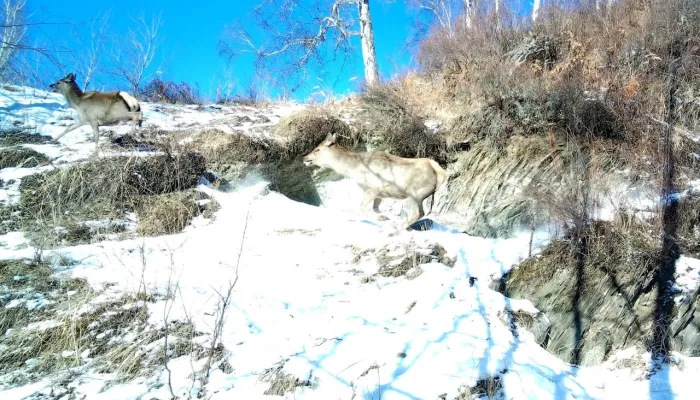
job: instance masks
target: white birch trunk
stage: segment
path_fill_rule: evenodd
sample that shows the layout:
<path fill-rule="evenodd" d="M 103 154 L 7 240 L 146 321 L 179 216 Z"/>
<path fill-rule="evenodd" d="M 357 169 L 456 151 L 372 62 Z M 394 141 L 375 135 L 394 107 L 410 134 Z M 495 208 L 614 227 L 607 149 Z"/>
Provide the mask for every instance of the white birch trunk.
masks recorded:
<path fill-rule="evenodd" d="M 474 1 L 476 0 L 464 0 L 465 12 L 465 21 L 467 28 L 471 29 L 472 28 L 475 11 L 475 6 Z"/>
<path fill-rule="evenodd" d="M 358 0 L 361 43 L 366 83 L 368 87 L 375 86 L 379 81 L 379 77 L 376 58 L 376 54 L 369 5 L 369 0 Z"/>
<path fill-rule="evenodd" d="M 494 7 L 496 18 L 497 30 L 500 31 L 501 29 L 500 9 L 500 1 L 502 0 L 494 0 Z"/>
<path fill-rule="evenodd" d="M 535 22 L 537 18 L 540 7 L 541 0 L 534 0 L 533 3 L 532 17 L 532 21 Z"/>

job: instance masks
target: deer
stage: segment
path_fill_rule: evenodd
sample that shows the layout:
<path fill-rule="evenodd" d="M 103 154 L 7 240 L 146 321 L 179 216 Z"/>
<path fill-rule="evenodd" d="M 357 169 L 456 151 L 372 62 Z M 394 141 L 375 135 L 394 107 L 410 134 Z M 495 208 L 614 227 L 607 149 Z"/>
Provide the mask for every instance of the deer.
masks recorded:
<path fill-rule="evenodd" d="M 136 98 L 124 91 L 112 92 L 105 92 L 93 91 L 83 92 L 76 83 L 76 73 L 69 73 L 68 75 L 48 87 L 53 91 L 60 93 L 64 96 L 70 107 L 76 110 L 78 114 L 78 120 L 68 127 L 52 141 L 56 142 L 68 133 L 82 126 L 89 124 L 93 131 L 95 146 L 95 153 L 98 153 L 99 135 L 99 127 L 115 125 L 122 121 L 133 121 L 135 126 L 142 127 L 143 115 L 140 104 Z"/>
<path fill-rule="evenodd" d="M 388 219 L 379 212 L 379 206 L 384 198 L 406 200 L 409 207 L 406 221 L 393 235 L 405 230 L 426 215 L 422 201 L 431 196 L 431 204 L 427 214 L 432 213 L 436 191 L 446 182 L 446 172 L 436 161 L 426 158 L 403 158 L 384 151 L 354 152 L 336 143 L 337 133 L 330 133 L 316 148 L 302 158 L 302 162 L 306 165 L 332 169 L 337 173 L 352 180 L 362 189 L 364 196 L 360 208 L 363 216 L 369 217 L 372 210 L 377 220 L 384 221 Z"/>

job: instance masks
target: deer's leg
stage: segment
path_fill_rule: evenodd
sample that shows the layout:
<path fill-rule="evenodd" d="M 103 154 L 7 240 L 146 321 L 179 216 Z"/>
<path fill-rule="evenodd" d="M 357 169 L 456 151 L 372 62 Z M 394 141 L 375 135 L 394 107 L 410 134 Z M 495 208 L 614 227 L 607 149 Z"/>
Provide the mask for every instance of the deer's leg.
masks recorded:
<path fill-rule="evenodd" d="M 375 199 L 376 196 L 374 192 L 370 191 L 366 191 L 365 190 L 363 199 L 361 205 L 361 209 L 362 215 L 366 217 L 369 216 L 370 204 L 372 204 Z"/>
<path fill-rule="evenodd" d="M 408 206 L 407 215 L 407 220 L 405 224 L 398 230 L 401 231 L 405 230 L 410 226 L 425 215 L 423 207 L 422 200 L 417 199 L 409 197 L 407 201 Z"/>
<path fill-rule="evenodd" d="M 78 120 L 71 125 L 66 128 L 60 135 L 53 139 L 54 142 L 56 142 L 65 135 L 70 132 L 78 128 L 87 124 L 87 122 L 86 121 Z"/>
<path fill-rule="evenodd" d="M 381 221 L 387 218 L 375 212 L 378 208 L 379 203 L 381 200 L 377 197 L 377 193 L 372 190 L 369 191 L 365 191 L 363 200 L 361 204 L 361 211 L 363 216 L 367 218 L 371 218 L 376 219 Z"/>
<path fill-rule="evenodd" d="M 95 154 L 97 154 L 99 149 L 98 147 L 99 143 L 99 126 L 97 122 L 95 121 L 90 121 L 90 125 L 92 128 L 94 137 L 95 147 Z"/>
<path fill-rule="evenodd" d="M 132 120 L 133 124 L 132 128 L 132 132 L 136 130 L 137 126 L 139 129 L 142 125 L 142 121 L 143 115 L 142 117 L 142 112 L 133 112 L 132 115 Z"/>
<path fill-rule="evenodd" d="M 382 221 L 387 221 L 390 219 L 381 213 L 379 209 L 379 205 L 380 205 L 382 200 L 380 197 L 376 197 L 373 202 L 372 210 L 376 215 L 377 220 Z"/>

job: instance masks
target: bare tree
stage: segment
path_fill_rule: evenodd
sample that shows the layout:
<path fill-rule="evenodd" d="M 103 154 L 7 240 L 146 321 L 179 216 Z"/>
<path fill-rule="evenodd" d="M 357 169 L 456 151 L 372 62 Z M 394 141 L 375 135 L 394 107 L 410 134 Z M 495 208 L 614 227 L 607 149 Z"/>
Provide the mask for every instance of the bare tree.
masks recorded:
<path fill-rule="evenodd" d="M 143 14 L 139 16 L 131 18 L 134 24 L 124 39 L 117 41 L 118 45 L 113 49 L 112 54 L 113 69 L 112 73 L 127 83 L 132 93 L 137 93 L 154 61 L 157 50 L 161 43 L 162 38 L 159 36 L 159 32 L 162 27 L 163 22 L 160 14 L 154 16 L 148 22 Z"/>
<path fill-rule="evenodd" d="M 104 49 L 107 36 L 107 29 L 110 16 L 108 12 L 92 20 L 89 31 L 85 34 L 81 34 L 74 26 L 72 33 L 74 40 L 81 46 L 79 50 L 71 52 L 73 63 L 78 74 L 83 80 L 83 90 L 86 90 L 96 74 L 102 67 L 102 63 L 104 56 Z"/>
<path fill-rule="evenodd" d="M 3 0 L 0 12 L 0 18 L 2 25 L 0 25 L 0 72 L 5 69 L 15 54 L 23 47 L 22 43 L 25 37 L 26 31 L 26 26 L 24 23 L 24 11 L 27 0 Z"/>
<path fill-rule="evenodd" d="M 412 4 L 419 9 L 429 14 L 441 28 L 445 30 L 451 37 L 454 32 L 454 28 L 453 19 L 457 5 L 455 0 L 413 0 Z"/>
<path fill-rule="evenodd" d="M 367 86 L 373 86 L 379 82 L 379 78 L 370 10 L 369 0 L 265 0 L 254 10 L 258 25 L 263 28 L 269 37 L 267 43 L 260 45 L 256 43 L 253 37 L 240 21 L 232 26 L 226 28 L 227 40 L 220 41 L 219 48 L 220 54 L 231 58 L 243 53 L 252 53 L 260 63 L 284 56 L 291 58 L 285 63 L 288 72 L 303 72 L 308 63 L 313 60 L 321 65 L 339 55 L 348 56 L 353 50 L 351 42 L 352 37 L 360 37 L 365 79 Z M 334 43 L 329 54 L 325 54 L 323 45 L 329 42 Z"/>

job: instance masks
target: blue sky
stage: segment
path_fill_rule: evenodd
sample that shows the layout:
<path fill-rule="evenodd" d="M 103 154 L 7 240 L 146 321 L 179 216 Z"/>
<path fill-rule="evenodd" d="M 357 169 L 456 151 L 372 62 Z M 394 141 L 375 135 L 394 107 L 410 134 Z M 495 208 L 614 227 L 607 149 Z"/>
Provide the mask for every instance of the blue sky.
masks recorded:
<path fill-rule="evenodd" d="M 230 67 L 230 74 L 239 85 L 244 86 L 254 72 L 252 57 L 241 57 L 231 63 L 217 54 L 217 43 L 222 37 L 225 26 L 237 20 L 252 21 L 250 13 L 260 0 L 206 0 L 199 2 L 180 0 L 121 1 L 111 0 L 30 0 L 28 6 L 34 21 L 63 22 L 77 24 L 78 28 L 87 28 L 91 20 L 101 13 L 111 11 L 110 32 L 118 34 L 127 31 L 131 16 L 143 13 L 147 16 L 162 12 L 163 23 L 162 32 L 163 41 L 158 59 L 168 61 L 163 65 L 164 77 L 176 81 L 185 81 L 191 84 L 198 84 L 203 94 L 208 95 L 219 80 L 225 79 L 226 67 Z M 385 78 L 412 66 L 412 57 L 404 45 L 412 32 L 414 10 L 408 9 L 405 1 L 400 0 L 392 2 L 375 2 L 371 8 L 380 75 Z M 304 98 L 319 88 L 341 93 L 356 88 L 356 83 L 350 78 L 363 76 L 363 72 L 358 40 L 356 44 L 357 56 L 350 59 L 341 72 L 335 64 L 324 80 L 310 79 L 298 96 Z M 69 47 L 77 47 L 70 41 L 70 25 L 48 25 L 33 34 L 41 40 L 50 41 L 55 47 L 65 44 Z M 56 70 L 51 79 L 59 77 L 60 72 Z M 113 86 L 115 82 L 107 81 L 107 86 Z"/>

